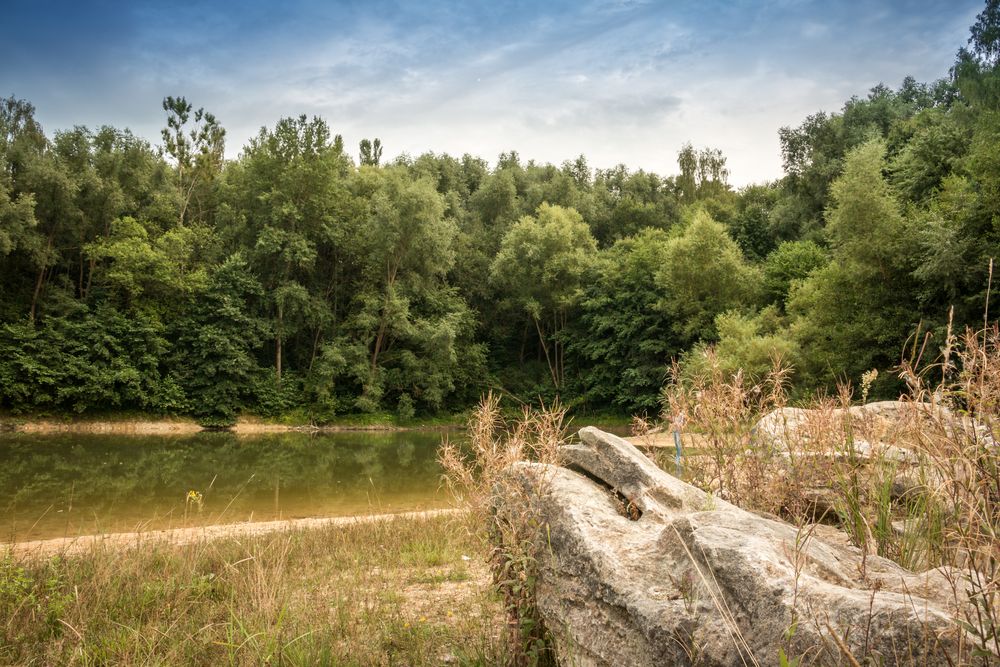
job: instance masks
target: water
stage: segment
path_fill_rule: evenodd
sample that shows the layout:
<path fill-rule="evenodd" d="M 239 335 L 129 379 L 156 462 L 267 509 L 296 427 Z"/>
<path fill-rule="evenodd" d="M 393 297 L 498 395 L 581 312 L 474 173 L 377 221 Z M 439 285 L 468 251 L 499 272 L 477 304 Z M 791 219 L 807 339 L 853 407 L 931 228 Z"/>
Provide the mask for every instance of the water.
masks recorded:
<path fill-rule="evenodd" d="M 318 434 L 288 433 L 241 436 L 229 433 L 201 433 L 183 436 L 110 436 L 106 434 L 0 434 L 0 542 L 235 522 L 419 510 L 448 506 L 447 494 L 440 488 L 440 470 L 435 457 L 443 436 L 438 430 L 382 433 L 343 432 Z M 186 500 L 190 490 L 200 494 L 200 503 Z"/>

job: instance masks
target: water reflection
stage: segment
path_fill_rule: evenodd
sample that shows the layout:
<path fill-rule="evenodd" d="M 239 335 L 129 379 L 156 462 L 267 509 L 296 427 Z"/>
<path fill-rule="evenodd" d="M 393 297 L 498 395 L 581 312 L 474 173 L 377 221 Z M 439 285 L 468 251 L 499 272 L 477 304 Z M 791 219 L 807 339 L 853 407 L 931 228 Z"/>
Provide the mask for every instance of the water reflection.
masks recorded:
<path fill-rule="evenodd" d="M 442 433 L 413 431 L 393 433 L 271 434 L 249 437 L 225 433 L 201 433 L 183 437 L 62 434 L 54 435 L 0 434 L 0 541 L 35 539 L 58 536 L 226 522 L 412 510 L 445 506 L 445 495 L 438 492 L 440 471 L 434 456 Z M 190 490 L 203 494 L 201 505 L 184 501 Z"/>

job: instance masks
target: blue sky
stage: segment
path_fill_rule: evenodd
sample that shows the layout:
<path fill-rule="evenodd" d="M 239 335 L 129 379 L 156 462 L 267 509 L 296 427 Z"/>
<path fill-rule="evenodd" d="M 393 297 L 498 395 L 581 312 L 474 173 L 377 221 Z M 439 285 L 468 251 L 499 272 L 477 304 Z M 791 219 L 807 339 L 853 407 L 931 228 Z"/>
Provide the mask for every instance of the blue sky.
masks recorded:
<path fill-rule="evenodd" d="M 925 82 L 945 76 L 983 3 L 978 0 L 916 0 L 909 2 L 714 1 L 492 2 L 338 2 L 313 0 L 217 2 L 62 2 L 5 0 L 0 27 L 0 94 L 30 99 L 46 130 L 105 123 L 128 128 L 158 144 L 163 117 L 159 102 L 165 95 L 180 95 L 216 114 L 228 131 L 227 154 L 235 158 L 248 137 L 285 115 L 322 115 L 352 148 L 363 137 L 381 137 L 387 157 L 425 152 L 472 153 L 493 161 L 501 151 L 515 149 L 525 158 L 558 163 L 584 152 L 593 167 L 609 167 L 619 163 L 667 174 L 676 172 L 676 152 L 683 143 L 720 148 L 727 157 L 736 186 L 781 176 L 777 128 L 797 124 L 810 112 L 839 109 L 845 100 L 880 82 L 896 87 L 908 73 Z"/>

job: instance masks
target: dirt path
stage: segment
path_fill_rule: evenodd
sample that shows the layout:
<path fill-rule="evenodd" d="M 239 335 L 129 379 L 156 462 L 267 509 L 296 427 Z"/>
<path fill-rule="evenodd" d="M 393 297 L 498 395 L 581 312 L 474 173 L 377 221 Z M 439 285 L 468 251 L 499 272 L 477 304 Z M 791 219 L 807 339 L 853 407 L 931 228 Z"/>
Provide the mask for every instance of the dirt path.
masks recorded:
<path fill-rule="evenodd" d="M 403 519 L 419 519 L 461 513 L 460 509 L 439 509 L 433 510 L 367 515 L 237 523 L 173 529 L 91 535 L 0 544 L 0 552 L 9 551 L 15 555 L 44 557 L 57 554 L 64 555 L 82 552 L 98 547 L 120 548 L 125 549 L 155 542 L 173 545 L 183 545 L 226 537 L 263 534 L 273 532 L 339 526 Z"/>

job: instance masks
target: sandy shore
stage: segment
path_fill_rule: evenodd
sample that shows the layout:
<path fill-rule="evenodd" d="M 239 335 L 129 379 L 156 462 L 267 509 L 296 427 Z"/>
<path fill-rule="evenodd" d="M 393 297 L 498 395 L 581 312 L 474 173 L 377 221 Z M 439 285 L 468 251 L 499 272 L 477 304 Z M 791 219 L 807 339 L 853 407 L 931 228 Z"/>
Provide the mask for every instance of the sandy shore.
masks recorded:
<path fill-rule="evenodd" d="M 66 555 L 103 547 L 126 549 L 156 543 L 164 543 L 175 546 L 227 537 L 264 534 L 273 532 L 339 526 L 403 519 L 419 519 L 461 513 L 460 509 L 438 509 L 432 510 L 381 514 L 236 523 L 174 529 L 102 534 L 9 543 L 0 543 L 0 553 L 7 551 L 19 556 L 35 556 Z"/>
<path fill-rule="evenodd" d="M 194 421 L 181 419 L 92 421 L 88 420 L 72 421 L 42 420 L 20 422 L 9 419 L 0 424 L 3 429 L 19 432 L 36 434 L 65 433 L 115 434 L 124 435 L 187 435 L 205 430 Z M 457 428 L 457 425 L 403 427 L 390 424 L 360 425 L 328 425 L 320 427 L 305 425 L 291 425 L 267 423 L 248 419 L 241 419 L 234 426 L 227 430 L 238 435 L 250 435 L 293 432 L 304 432 L 308 433 L 358 431 L 363 432 L 386 432 L 416 430 L 446 430 Z"/>
<path fill-rule="evenodd" d="M 110 421 L 66 421 L 40 420 L 20 423 L 8 421 L 3 425 L 9 429 L 19 432 L 40 434 L 53 433 L 81 433 L 147 435 L 181 435 L 199 432 L 204 429 L 193 421 L 185 420 L 132 420 Z"/>

